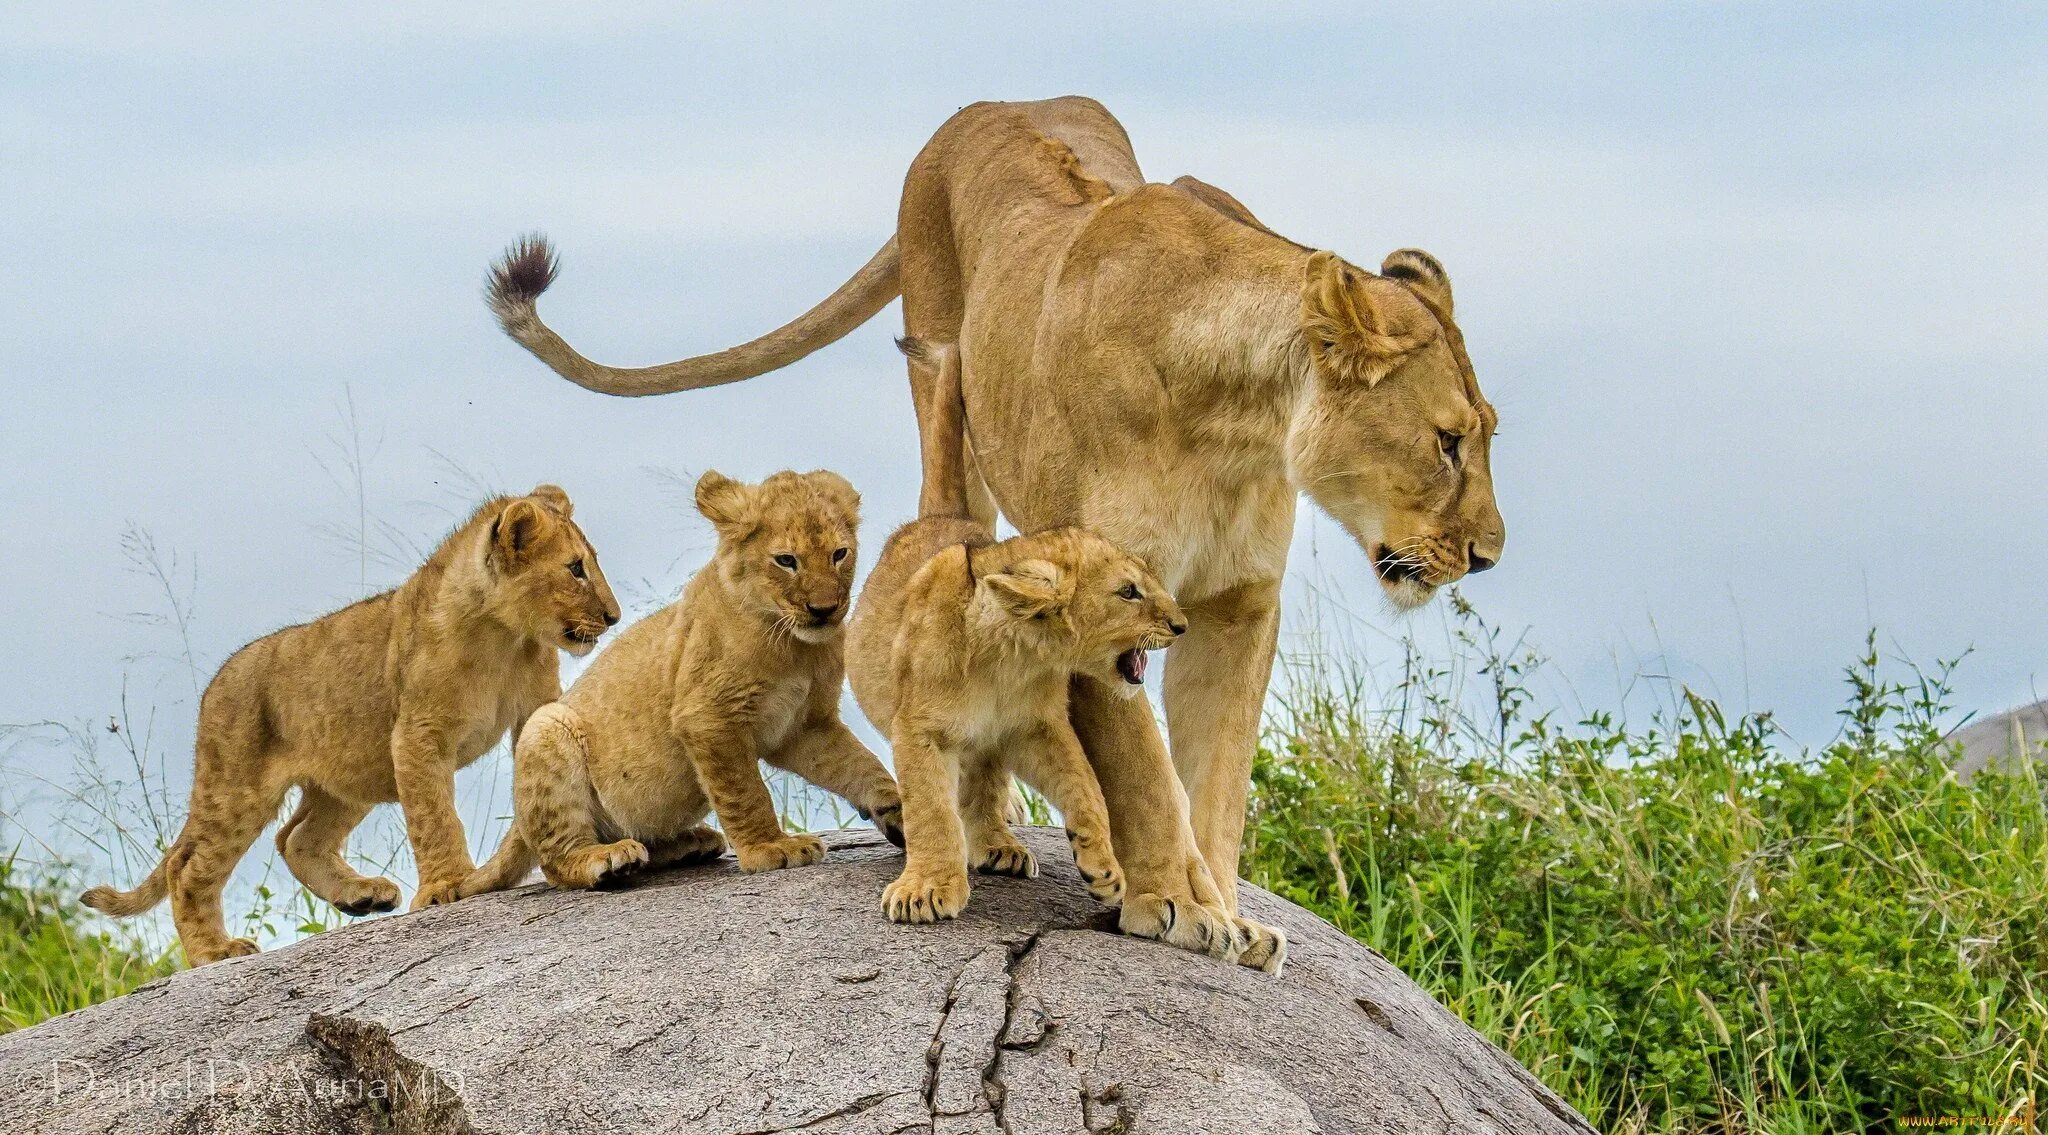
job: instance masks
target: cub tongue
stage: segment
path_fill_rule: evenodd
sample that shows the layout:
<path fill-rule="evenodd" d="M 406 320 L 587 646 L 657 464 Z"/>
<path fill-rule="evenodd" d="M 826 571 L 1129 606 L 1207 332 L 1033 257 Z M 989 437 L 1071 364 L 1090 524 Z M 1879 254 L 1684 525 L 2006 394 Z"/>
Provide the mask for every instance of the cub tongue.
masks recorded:
<path fill-rule="evenodd" d="M 1147 656 L 1142 650 L 1134 648 L 1121 653 L 1116 660 L 1116 668 L 1127 683 L 1135 685 L 1142 684 L 1147 664 Z"/>

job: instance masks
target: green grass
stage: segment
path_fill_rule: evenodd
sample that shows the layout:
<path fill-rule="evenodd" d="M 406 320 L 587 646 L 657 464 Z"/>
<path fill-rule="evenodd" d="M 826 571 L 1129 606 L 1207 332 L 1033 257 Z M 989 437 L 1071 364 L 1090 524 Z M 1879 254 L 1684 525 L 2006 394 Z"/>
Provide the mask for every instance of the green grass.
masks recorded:
<path fill-rule="evenodd" d="M 1523 717 L 1527 660 L 1491 653 L 1491 633 L 1480 634 L 1481 674 L 1493 687 L 1492 714 L 1478 724 L 1448 706 L 1440 673 L 1410 680 L 1399 693 L 1413 712 L 1370 712 L 1358 686 L 1310 676 L 1297 682 L 1257 763 L 1244 873 L 1377 949 L 1608 1132 L 1851 1132 L 1896 1130 L 1905 1116 L 2016 1115 L 2048 1092 L 2048 813 L 2033 769 L 1959 785 L 1948 773 L 1938 730 L 1947 670 L 1893 683 L 1880 675 L 1875 651 L 1851 669 L 1841 738 L 1820 752 L 1789 751 L 1766 716 L 1730 720 L 1712 703 L 1688 693 L 1657 727 L 1634 732 L 1600 716 L 1566 729 Z"/>
<path fill-rule="evenodd" d="M 175 967 L 169 956 L 149 957 L 131 944 L 85 927 L 86 915 L 70 897 L 41 879 L 23 876 L 14 861 L 0 859 L 0 1034 L 125 993 L 136 986 L 171 972 Z"/>

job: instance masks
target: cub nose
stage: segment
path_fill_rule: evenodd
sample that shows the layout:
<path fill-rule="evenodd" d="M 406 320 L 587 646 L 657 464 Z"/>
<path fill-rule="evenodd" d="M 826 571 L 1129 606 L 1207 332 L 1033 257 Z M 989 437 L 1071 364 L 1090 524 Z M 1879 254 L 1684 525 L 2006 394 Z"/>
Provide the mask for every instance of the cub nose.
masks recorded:
<path fill-rule="evenodd" d="M 1171 633 L 1176 636 L 1180 636 L 1186 632 L 1188 628 L 1188 624 L 1183 621 L 1169 621 L 1168 628 Z"/>
<path fill-rule="evenodd" d="M 823 605 L 811 604 L 806 604 L 806 610 L 814 619 L 821 620 L 828 618 L 836 612 L 840 606 L 837 602 Z"/>
<path fill-rule="evenodd" d="M 1469 563 L 1469 572 L 1474 573 L 1483 572 L 1495 566 L 1497 560 L 1481 554 L 1474 546 L 1468 551 Z"/>
<path fill-rule="evenodd" d="M 608 610 L 604 612 L 604 621 L 607 627 L 614 626 L 620 621 L 620 613 Z"/>

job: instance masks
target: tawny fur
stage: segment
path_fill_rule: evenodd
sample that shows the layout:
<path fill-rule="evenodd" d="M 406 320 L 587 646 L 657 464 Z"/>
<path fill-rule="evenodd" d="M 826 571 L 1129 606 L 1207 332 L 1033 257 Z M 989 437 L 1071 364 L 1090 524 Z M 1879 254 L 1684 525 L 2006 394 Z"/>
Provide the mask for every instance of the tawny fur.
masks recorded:
<path fill-rule="evenodd" d="M 960 345 L 974 444 L 965 457 L 977 519 L 992 524 L 995 503 L 1020 532 L 1084 525 L 1143 558 L 1180 599 L 1192 628 L 1170 650 L 1164 692 L 1171 760 L 1149 709 L 1085 678 L 1075 681 L 1070 715 L 1102 783 L 1131 892 L 1169 897 L 1220 928 L 1233 902 L 1249 772 L 1278 632 L 1280 588 L 1299 493 L 1305 491 L 1365 548 L 1391 601 L 1409 607 L 1501 554 L 1505 530 L 1495 504 L 1488 455 L 1496 416 L 1481 394 L 1453 315 L 1449 280 L 1432 257 L 1406 249 L 1386 257 L 1379 276 L 1277 236 L 1230 195 L 1193 179 L 1147 185 L 1122 127 L 1097 101 L 1071 96 L 1038 102 L 973 104 L 947 120 L 910 165 L 894 235 L 851 280 L 799 319 L 744 345 L 659 366 L 624 371 L 589 361 L 542 324 L 529 295 L 499 312 L 507 332 L 564 377 L 607 394 L 644 395 L 719 385 L 783 366 L 841 337 L 901 294 L 907 334 Z M 929 375 L 913 366 L 910 380 L 920 408 L 928 402 Z M 1077 186 L 1077 172 L 1109 188 L 1106 200 Z"/>
<path fill-rule="evenodd" d="M 1005 821 L 1013 773 L 1039 789 L 1063 814 L 1076 864 L 1096 898 L 1120 906 L 1125 892 L 1102 793 L 1067 716 L 1068 685 L 1077 672 L 1136 696 L 1145 650 L 1162 647 L 1187 628 L 1170 594 L 1141 561 L 1085 529 L 1067 528 L 995 541 L 989 529 L 967 515 L 959 355 L 954 346 L 907 339 L 900 344 L 914 363 L 933 373 L 925 419 L 920 516 L 893 533 L 861 594 L 848 634 L 848 670 L 856 696 L 871 722 L 889 735 L 904 802 L 906 867 L 883 893 L 883 910 L 895 921 L 927 922 L 957 917 L 969 898 L 969 870 L 1035 877 L 1038 865 Z M 1242 921 L 1213 936 L 1201 919 L 1181 919 L 1171 901 L 1138 895 L 1135 915 L 1173 944 L 1276 969 L 1285 943 L 1264 928 Z"/>
<path fill-rule="evenodd" d="M 402 586 L 315 620 L 259 638 L 232 656 L 207 687 L 200 706 L 193 787 L 185 824 L 161 863 L 133 892 L 92 888 L 81 901 L 111 916 L 133 916 L 168 896 L 187 959 L 193 966 L 257 950 L 251 940 L 227 936 L 220 895 L 231 872 L 294 785 L 302 789 L 298 806 L 278 832 L 277 843 L 292 873 L 315 894 L 353 915 L 395 909 L 401 893 L 391 880 L 359 876 L 339 854 L 347 835 L 376 803 L 400 801 L 421 879 L 413 908 L 449 900 L 473 867 L 454 800 L 453 776 L 560 693 L 557 650 L 585 653 L 619 617 L 619 607 L 561 488 L 544 484 L 525 497 L 499 498 L 480 507 Z"/>
<path fill-rule="evenodd" d="M 514 886 L 538 863 L 548 881 L 562 888 L 603 886 L 643 867 L 713 859 L 729 840 L 744 871 L 810 865 L 825 855 L 817 837 L 784 832 L 757 762 L 765 760 L 845 798 L 900 843 L 900 797 L 887 769 L 841 722 L 838 712 L 843 675 L 841 631 L 855 567 L 859 496 L 833 472 L 778 473 L 759 485 L 745 485 L 711 471 L 697 483 L 697 506 L 718 530 L 718 549 L 674 603 L 624 631 L 559 700 L 535 713 L 515 746 L 514 827 L 494 856 L 459 888 L 465 896 Z M 703 825 L 714 810 L 725 836 Z"/>

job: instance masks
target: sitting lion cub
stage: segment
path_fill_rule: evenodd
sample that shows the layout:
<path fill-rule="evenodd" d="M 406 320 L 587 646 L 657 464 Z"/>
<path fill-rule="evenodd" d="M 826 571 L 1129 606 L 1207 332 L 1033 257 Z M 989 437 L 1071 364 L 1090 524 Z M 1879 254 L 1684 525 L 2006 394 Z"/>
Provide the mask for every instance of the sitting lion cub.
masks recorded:
<path fill-rule="evenodd" d="M 454 776 L 560 692 L 556 650 L 582 655 L 620 618 L 618 606 L 561 488 L 543 484 L 524 497 L 492 499 L 455 530 L 402 586 L 307 623 L 286 628 L 254 641 L 229 658 L 206 689 L 199 711 L 194 780 L 186 822 L 162 861 L 133 892 L 96 886 L 81 898 L 86 905 L 119 918 L 141 913 L 169 895 L 176 927 L 191 966 L 257 951 L 255 942 L 226 935 L 220 896 L 229 875 L 295 784 L 301 801 L 278 833 L 277 843 L 292 873 L 312 892 L 351 915 L 395 909 L 400 891 L 390 880 L 357 874 L 339 854 L 344 840 L 377 802 L 400 801 L 421 880 L 412 907 L 447 901 L 473 868 L 454 800 Z"/>
<path fill-rule="evenodd" d="M 821 472 L 781 472 L 754 486 L 707 471 L 696 485 L 696 506 L 718 531 L 717 551 L 676 602 L 630 627 L 559 700 L 535 713 L 515 746 L 514 825 L 498 852 L 459 889 L 464 897 L 518 884 L 538 860 L 546 879 L 560 888 L 592 888 L 642 868 L 716 858 L 725 840 L 702 822 L 714 809 L 744 871 L 811 865 L 825 855 L 819 838 L 784 833 L 757 764 L 763 759 L 846 798 L 900 844 L 898 789 L 883 765 L 842 723 L 838 714 L 843 668 L 840 630 L 854 569 L 859 497 L 842 476 Z"/>
<path fill-rule="evenodd" d="M 1033 877 L 1038 866 L 1005 822 L 1012 770 L 1043 793 L 1065 816 L 1077 866 L 1096 898 L 1115 905 L 1123 900 L 1123 874 L 1113 854 L 1108 817 L 1099 784 L 1067 719 L 1070 676 L 1085 672 L 1135 696 L 1141 689 L 1147 649 L 1162 647 L 1187 628 L 1176 602 L 1141 561 L 1085 528 L 1064 528 L 995 542 L 987 529 L 969 518 L 962 461 L 963 430 L 957 347 L 906 339 L 900 344 L 913 361 L 937 373 L 923 437 L 924 476 L 918 518 L 893 533 L 865 587 L 849 628 L 849 670 L 857 699 L 871 721 L 890 736 L 905 805 L 906 867 L 883 894 L 884 912 L 895 921 L 925 922 L 956 917 L 969 899 L 968 870 Z"/>

